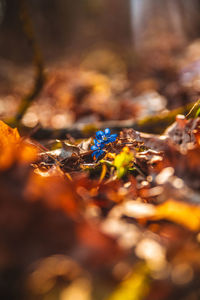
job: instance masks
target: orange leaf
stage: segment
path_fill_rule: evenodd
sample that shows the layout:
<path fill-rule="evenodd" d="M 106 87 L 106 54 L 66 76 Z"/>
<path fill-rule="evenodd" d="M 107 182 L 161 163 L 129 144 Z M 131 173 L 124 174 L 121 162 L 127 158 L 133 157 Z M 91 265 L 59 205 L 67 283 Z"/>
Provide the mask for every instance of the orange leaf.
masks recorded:
<path fill-rule="evenodd" d="M 33 201 L 35 200 L 39 200 L 43 199 L 47 205 L 54 209 L 61 209 L 65 212 L 72 217 L 77 217 L 78 213 L 78 198 L 76 192 L 74 191 L 74 187 L 70 181 L 68 181 L 61 176 L 62 173 L 57 168 L 56 174 L 47 177 L 43 177 L 37 174 L 32 174 L 29 179 L 26 189 L 25 193 L 28 198 Z"/>
<path fill-rule="evenodd" d="M 28 163 L 32 162 L 37 158 L 37 154 L 38 152 L 37 148 L 30 144 L 23 141 L 20 145 L 20 147 L 18 153 L 17 158 L 20 163 Z"/>
<path fill-rule="evenodd" d="M 8 125 L 1 121 L 0 122 L 0 169 L 5 169 L 11 166 L 14 161 L 16 156 L 16 152 L 18 145 L 20 141 L 20 136 L 17 129 L 13 129 L 8 126 Z"/>
<path fill-rule="evenodd" d="M 29 163 L 32 161 L 34 161 L 37 156 L 37 148 L 32 145 L 21 139 L 19 133 L 17 129 L 13 129 L 6 124 L 4 122 L 0 121 L 0 170 L 4 170 L 8 168 L 16 161 L 20 162 L 21 163 Z"/>
<path fill-rule="evenodd" d="M 197 206 L 181 202 L 175 201 L 171 199 L 164 203 L 158 206 L 157 206 L 155 215 L 152 219 L 166 219 L 175 222 L 184 226 L 192 230 L 196 231 L 200 229 L 200 206 Z"/>

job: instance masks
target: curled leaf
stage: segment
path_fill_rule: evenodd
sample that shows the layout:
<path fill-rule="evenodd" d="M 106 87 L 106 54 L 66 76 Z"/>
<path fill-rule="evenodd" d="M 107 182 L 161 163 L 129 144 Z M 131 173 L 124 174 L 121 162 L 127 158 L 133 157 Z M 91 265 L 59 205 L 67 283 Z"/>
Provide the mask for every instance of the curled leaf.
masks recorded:
<path fill-rule="evenodd" d="M 114 160 L 114 166 L 116 167 L 117 171 L 117 177 L 120 178 L 124 176 L 128 170 L 129 166 L 130 168 L 130 163 L 132 162 L 133 158 L 133 154 L 130 152 L 128 147 L 124 147 L 121 153 L 116 156 Z"/>

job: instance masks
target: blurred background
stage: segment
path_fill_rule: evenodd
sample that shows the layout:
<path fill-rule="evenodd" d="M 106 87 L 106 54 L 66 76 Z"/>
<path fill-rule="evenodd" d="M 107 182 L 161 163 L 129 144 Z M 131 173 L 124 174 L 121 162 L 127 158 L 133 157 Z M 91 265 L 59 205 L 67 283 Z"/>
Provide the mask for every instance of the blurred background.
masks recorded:
<path fill-rule="evenodd" d="M 39 55 L 42 67 L 49 76 L 36 97 L 38 101 L 27 108 L 22 121 L 25 126 L 34 127 L 39 123 L 43 126 L 59 128 L 69 126 L 77 122 L 82 123 L 88 123 L 105 120 L 122 120 L 143 118 L 147 115 L 159 113 L 182 105 L 198 98 L 200 89 L 199 84 L 200 47 L 199 39 L 200 31 L 199 8 L 200 4 L 199 0 L 169 0 L 165 1 L 153 0 L 85 0 L 74 1 L 62 0 L 0 0 L 0 94 L 0 114 L 2 118 L 13 117 L 18 111 L 21 100 L 34 84 L 34 76 L 35 64 L 31 61 Z M 41 107 L 42 103 L 46 105 L 45 113 L 41 115 Z M 43 91 L 41 104 L 39 93 Z M 104 103 L 109 103 L 106 112 Z"/>
<path fill-rule="evenodd" d="M 10 123 L 33 131 L 40 127 L 59 130 L 83 124 L 97 124 L 112 121 L 117 124 L 121 121 L 135 122 L 146 117 L 159 115 L 197 100 L 200 95 L 200 0 L 4 0 L 0 0 L 0 118 Z M 104 185 L 88 177 L 75 177 L 73 182 L 67 182 L 50 171 L 47 178 L 34 174 L 28 163 L 16 164 L 0 172 L 0 299 L 51 300 L 133 300 L 137 299 L 162 300 L 200 300 L 199 286 L 200 254 L 199 248 L 200 236 L 195 230 L 199 228 L 199 210 L 193 222 L 193 210 L 188 209 L 182 217 L 188 228 L 172 222 L 164 221 L 140 223 L 119 210 L 108 216 L 108 212 L 125 198 L 129 200 L 136 197 L 136 181 L 133 175 L 127 186 L 123 180 L 114 181 Z M 132 273 L 117 295 L 110 298 L 111 291 Z M 164 196 L 168 199 L 171 191 L 166 183 Z M 138 210 L 148 214 L 145 201 Z M 199 151 L 190 164 L 197 166 Z M 177 177 L 179 189 L 178 194 L 182 189 L 182 181 Z M 160 133 L 160 126 L 154 126 L 154 132 Z M 156 187 L 152 185 L 152 193 L 157 193 Z M 184 167 L 184 155 L 179 162 Z M 188 223 L 198 222 L 194 228 Z M 141 189 L 145 190 L 140 177 Z M 72 135 L 70 142 L 75 142 Z M 85 147 L 89 147 L 91 139 Z"/>
<path fill-rule="evenodd" d="M 195 38 L 199 36 L 199 0 L 193 0 L 189 1 L 181 0 L 174 1 L 170 0 L 165 1 L 153 0 L 94 0 L 82 0 L 76 1 L 60 0 L 56 1 L 52 0 L 26 0 L 37 37 L 44 56 L 47 61 L 57 60 L 68 55 L 75 56 L 81 60 L 86 53 L 103 47 L 121 53 L 122 57 L 128 55 L 134 55 L 135 51 L 140 53 L 145 48 L 169 48 L 172 50 L 179 49 Z M 20 21 L 19 0 L 1 0 L 0 12 L 1 32 L 1 40 L 0 49 L 2 58 L 14 61 L 25 62 L 30 61 L 30 49 L 27 44 L 25 39 Z"/>

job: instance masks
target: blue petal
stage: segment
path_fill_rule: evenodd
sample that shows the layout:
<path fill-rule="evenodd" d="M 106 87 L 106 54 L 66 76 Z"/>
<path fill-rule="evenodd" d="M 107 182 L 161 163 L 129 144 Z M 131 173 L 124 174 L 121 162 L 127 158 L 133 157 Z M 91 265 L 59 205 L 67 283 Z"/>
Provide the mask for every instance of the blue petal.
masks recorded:
<path fill-rule="evenodd" d="M 92 154 L 92 157 L 96 156 L 96 152 L 98 151 L 94 151 Z"/>
<path fill-rule="evenodd" d="M 96 159 L 104 153 L 104 151 L 102 150 L 97 150 L 92 153 L 92 157 L 96 157 Z"/>
<path fill-rule="evenodd" d="M 111 135 L 110 135 L 109 139 L 112 143 L 113 142 L 116 140 L 117 136 L 117 134 L 113 134 Z"/>
<path fill-rule="evenodd" d="M 95 145 L 93 145 L 92 147 L 91 145 L 91 150 L 97 150 L 99 148 Z"/>
<path fill-rule="evenodd" d="M 96 147 L 100 147 L 101 145 L 101 141 L 99 141 L 95 139 L 94 138 L 94 143 Z"/>
<path fill-rule="evenodd" d="M 110 143 L 109 138 L 105 141 L 104 142 L 104 147 L 105 145 Z"/>
<path fill-rule="evenodd" d="M 99 149 L 103 149 L 105 146 L 105 142 L 104 141 L 100 144 Z"/>
<path fill-rule="evenodd" d="M 114 134 L 107 138 L 107 141 L 105 141 L 105 144 L 108 144 L 114 142 L 116 140 L 117 134 Z"/>
<path fill-rule="evenodd" d="M 105 143 L 102 139 L 102 141 L 93 140 L 95 141 L 95 146 L 99 149 L 103 149 L 105 145 Z"/>
<path fill-rule="evenodd" d="M 105 152 L 103 150 L 99 150 L 98 153 L 96 153 L 95 157 L 97 158 L 103 154 Z"/>
<path fill-rule="evenodd" d="M 110 129 L 108 128 L 106 128 L 104 132 L 106 134 L 104 135 L 108 137 L 109 135 L 110 137 Z"/>
<path fill-rule="evenodd" d="M 97 133 L 96 131 L 96 136 L 97 140 L 102 140 L 105 135 L 103 131 L 98 131 Z"/>

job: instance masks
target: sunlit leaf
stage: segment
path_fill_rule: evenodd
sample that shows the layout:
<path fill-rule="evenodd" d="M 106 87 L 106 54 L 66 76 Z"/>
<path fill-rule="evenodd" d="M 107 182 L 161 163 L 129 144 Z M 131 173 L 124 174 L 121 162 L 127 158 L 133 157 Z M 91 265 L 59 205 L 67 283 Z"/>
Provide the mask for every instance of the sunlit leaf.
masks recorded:
<path fill-rule="evenodd" d="M 71 183 L 64 178 L 62 173 L 58 167 L 51 176 L 41 176 L 41 174 L 32 174 L 29 180 L 26 190 L 26 195 L 32 200 L 44 199 L 49 206 L 53 208 L 59 208 L 66 212 L 69 216 L 75 217 L 77 213 L 78 206 L 77 205 L 77 196 L 75 192 Z"/>
<path fill-rule="evenodd" d="M 102 165 L 102 170 L 99 182 L 101 183 L 105 176 L 107 171 L 107 168 L 105 164 Z"/>
<path fill-rule="evenodd" d="M 199 206 L 195 206 L 187 203 L 184 203 L 172 200 L 168 200 L 168 201 L 156 207 L 156 213 L 154 219 L 166 219 L 175 222 L 195 231 L 200 229 L 200 208 Z"/>
<path fill-rule="evenodd" d="M 37 157 L 38 151 L 36 147 L 26 142 L 22 142 L 20 145 L 20 147 L 18 153 L 18 161 L 22 163 L 29 163 L 34 161 Z"/>
<path fill-rule="evenodd" d="M 24 140 L 20 138 L 20 136 L 17 129 L 13 129 L 6 124 L 4 122 L 0 121 L 0 169 L 6 169 L 10 167 L 15 161 L 17 161 L 21 163 L 29 163 L 35 160 L 37 156 L 37 151 L 36 147 Z"/>
<path fill-rule="evenodd" d="M 149 277 L 149 271 L 148 267 L 144 264 L 141 264 L 136 267 L 133 271 L 132 275 L 127 279 L 123 282 L 121 284 L 112 294 L 107 300 L 142 300 L 147 295 L 149 287 L 150 282 Z"/>
<path fill-rule="evenodd" d="M 20 137 L 18 132 L 17 129 L 13 129 L 8 126 L 8 125 L 1 121 L 0 122 L 0 169 L 5 169 L 9 167 L 13 163 L 15 159 L 15 155 L 18 145 L 20 141 Z"/>
<path fill-rule="evenodd" d="M 120 178 L 124 176 L 128 170 L 129 167 L 131 162 L 133 159 L 133 154 L 131 153 L 130 152 L 128 147 L 124 147 L 121 153 L 116 156 L 114 160 L 114 166 L 116 167 L 117 171 L 117 177 Z"/>

